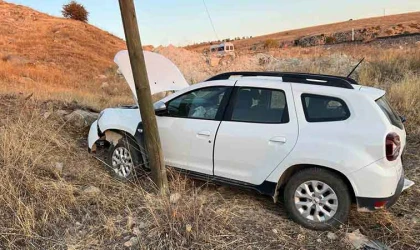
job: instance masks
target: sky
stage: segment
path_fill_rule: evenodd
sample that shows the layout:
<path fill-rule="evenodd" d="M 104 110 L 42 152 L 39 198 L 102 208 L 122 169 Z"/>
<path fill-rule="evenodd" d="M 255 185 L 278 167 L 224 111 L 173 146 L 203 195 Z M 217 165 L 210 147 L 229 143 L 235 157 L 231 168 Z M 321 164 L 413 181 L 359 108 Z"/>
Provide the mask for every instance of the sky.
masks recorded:
<path fill-rule="evenodd" d="M 221 39 L 248 36 L 257 36 L 281 31 L 355 19 L 378 16 L 402 13 L 420 11 L 420 0 L 204 0 L 207 6 L 215 27 L 216 34 L 213 30 L 203 0 L 135 0 L 138 22 L 143 45 L 151 44 L 155 46 L 172 44 L 177 46 L 191 44 L 195 42 L 209 41 Z M 78 0 L 89 12 L 89 23 L 124 39 L 124 31 L 122 25 L 118 0 Z M 61 16 L 62 5 L 67 3 L 71 0 L 6 0 L 10 2 L 25 5 L 45 13 L 56 16 Z"/>

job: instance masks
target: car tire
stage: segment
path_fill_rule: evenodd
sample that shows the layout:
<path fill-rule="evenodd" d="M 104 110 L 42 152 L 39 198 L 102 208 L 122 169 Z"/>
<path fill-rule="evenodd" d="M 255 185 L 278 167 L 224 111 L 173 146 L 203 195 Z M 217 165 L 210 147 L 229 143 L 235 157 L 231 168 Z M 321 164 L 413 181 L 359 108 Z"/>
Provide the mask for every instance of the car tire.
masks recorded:
<path fill-rule="evenodd" d="M 109 148 L 107 157 L 106 162 L 109 168 L 112 175 L 118 179 L 123 180 L 130 180 L 135 177 L 136 177 L 140 170 L 144 170 L 144 167 L 141 149 L 132 137 L 125 135 L 118 141 L 116 145 L 111 144 Z"/>
<path fill-rule="evenodd" d="M 300 171 L 294 174 L 287 183 L 284 190 L 284 204 L 287 211 L 292 220 L 305 227 L 314 230 L 325 230 L 334 229 L 345 223 L 348 217 L 351 205 L 351 199 L 348 187 L 339 175 L 331 171 L 320 168 L 308 168 Z"/>

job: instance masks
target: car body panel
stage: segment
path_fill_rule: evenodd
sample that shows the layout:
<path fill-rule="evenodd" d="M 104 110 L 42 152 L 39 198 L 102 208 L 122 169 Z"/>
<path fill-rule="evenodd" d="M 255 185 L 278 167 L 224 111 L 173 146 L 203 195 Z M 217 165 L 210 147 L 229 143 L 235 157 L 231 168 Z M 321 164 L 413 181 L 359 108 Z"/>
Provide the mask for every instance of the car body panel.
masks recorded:
<path fill-rule="evenodd" d="M 97 126 L 98 121 L 96 121 L 91 124 L 88 136 L 88 148 L 91 150 L 95 151 L 94 145 L 96 141 L 97 141 L 101 138 L 98 135 L 98 124 Z"/>
<path fill-rule="evenodd" d="M 318 86 L 309 86 L 292 83 L 292 87 L 295 98 L 296 110 L 299 123 L 299 137 L 296 146 L 290 154 L 266 180 L 277 182 L 282 175 L 289 167 L 302 164 L 323 166 L 338 171 L 346 176 L 351 184 L 356 196 L 361 195 L 366 192 L 372 194 L 369 183 L 356 181 L 350 174 L 384 158 L 385 158 L 384 144 L 386 135 L 390 132 L 390 126 L 388 121 L 382 116 L 381 111 L 373 112 L 371 111 L 379 109 L 371 96 L 361 92 L 348 89 L 341 89 Z M 347 105 L 350 111 L 350 116 L 347 120 L 330 122 L 307 122 L 304 114 L 302 101 L 300 97 L 303 93 L 308 93 L 336 97 L 342 99 Z M 373 192 L 375 192 L 375 197 L 388 197 L 389 191 L 378 189 Z M 382 168 L 389 169 L 395 173 L 394 162 L 389 163 L 383 162 Z M 381 172 L 385 176 L 391 172 Z M 380 174 L 376 177 L 383 178 Z"/>
<path fill-rule="evenodd" d="M 298 135 L 298 126 L 291 87 L 289 83 L 279 84 L 277 80 L 271 79 L 248 78 L 239 80 L 234 87 L 256 87 L 266 89 L 281 90 L 285 93 L 289 116 L 289 122 L 281 124 L 259 123 L 255 123 L 232 121 L 222 121 L 218 131 L 216 141 L 214 153 L 214 175 L 241 181 L 257 185 L 261 184 L 277 166 L 292 150 L 295 145 Z"/>
<path fill-rule="evenodd" d="M 150 86 L 151 94 L 155 94 L 160 92 L 169 91 L 173 91 L 183 89 L 189 86 L 183 75 L 179 70 L 170 60 L 159 54 L 147 51 L 144 51 L 144 56 L 148 78 Z M 120 71 L 123 75 L 132 92 L 135 101 L 137 101 L 137 97 L 135 87 L 129 55 L 127 50 L 122 50 L 115 55 L 114 61 L 118 66 Z M 164 74 L 161 72 L 165 72 Z"/>
<path fill-rule="evenodd" d="M 157 116 L 157 121 L 163 150 L 166 163 L 172 166 L 192 171 L 213 175 L 213 146 L 216 134 L 220 121 L 216 120 L 194 119 L 165 116 Z M 188 93 L 191 91 L 209 87 L 231 87 L 235 84 L 236 80 L 222 80 L 218 81 L 207 82 L 193 85 L 187 89 L 182 90 L 168 97 L 161 100 L 160 102 L 167 103 L 171 100 Z"/>
<path fill-rule="evenodd" d="M 110 108 L 104 110 L 103 113 L 98 121 L 98 126 L 101 132 L 104 132 L 108 130 L 116 130 L 128 132 L 130 135 L 135 136 L 138 125 L 141 121 L 140 113 L 138 108 L 133 109 L 119 108 Z"/>

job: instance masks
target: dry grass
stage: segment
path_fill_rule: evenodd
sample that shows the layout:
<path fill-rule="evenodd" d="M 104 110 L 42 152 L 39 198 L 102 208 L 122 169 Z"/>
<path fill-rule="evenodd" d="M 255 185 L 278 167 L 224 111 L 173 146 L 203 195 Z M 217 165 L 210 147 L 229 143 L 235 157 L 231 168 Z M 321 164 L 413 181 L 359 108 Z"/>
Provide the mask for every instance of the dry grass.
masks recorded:
<path fill-rule="evenodd" d="M 28 94 L 33 93 L 35 98 L 41 100 L 53 99 L 71 102 L 75 101 L 81 104 L 97 110 L 103 109 L 107 103 L 120 104 L 127 104 L 132 102 L 129 90 L 120 78 L 116 76 L 116 69 L 113 59 L 116 53 L 126 47 L 124 41 L 91 25 L 77 21 L 49 16 L 26 7 L 0 1 L 0 93 L 23 93 Z M 105 81 L 109 85 L 105 88 L 100 87 Z"/>
<path fill-rule="evenodd" d="M 218 72 L 232 70 L 286 70 L 344 75 L 362 55 L 367 59 L 355 75 L 361 83 L 386 89 L 392 103 L 400 113 L 407 116 L 408 145 L 405 162 L 406 175 L 418 184 L 403 194 L 396 205 L 388 211 L 370 214 L 351 213 L 349 222 L 336 232 L 338 240 L 329 240 L 324 232 L 314 232 L 300 227 L 288 219 L 281 204 L 273 204 L 271 199 L 251 192 L 194 181 L 170 171 L 170 188 L 172 194 L 179 193 L 180 199 L 174 204 L 166 197 L 157 196 L 147 174 L 131 183 L 123 183 L 111 178 L 103 166 L 86 152 L 86 131 L 77 130 L 56 115 L 44 120 L 43 113 L 65 107 L 69 109 L 80 107 L 98 110 L 108 107 L 132 102 L 130 93 L 120 77 L 116 75 L 112 59 L 115 53 L 125 46 L 121 40 L 94 27 L 74 21 L 51 17 L 24 7 L 0 2 L 0 171 L 0 249 L 121 249 L 126 241 L 135 236 L 139 239 L 138 249 L 328 249 L 349 248 L 342 239 L 345 233 L 358 229 L 371 238 L 376 239 L 395 249 L 418 249 L 420 245 L 420 212 L 419 208 L 420 152 L 420 51 L 418 47 L 384 48 L 377 45 L 342 45 L 274 50 L 258 55 L 240 55 L 233 61 L 215 68 L 208 66 L 200 56 L 190 52 L 184 60 L 173 48 L 165 54 L 178 65 L 189 80 L 198 81 Z M 85 191 L 89 187 L 98 187 L 100 192 L 92 194 Z M 57 163 L 63 163 L 63 170 L 56 169 Z M 261 63 L 259 56 L 270 59 Z M 107 82 L 108 86 L 101 88 L 102 82 Z M 25 101 L 25 97 L 31 94 L 32 98 Z"/>

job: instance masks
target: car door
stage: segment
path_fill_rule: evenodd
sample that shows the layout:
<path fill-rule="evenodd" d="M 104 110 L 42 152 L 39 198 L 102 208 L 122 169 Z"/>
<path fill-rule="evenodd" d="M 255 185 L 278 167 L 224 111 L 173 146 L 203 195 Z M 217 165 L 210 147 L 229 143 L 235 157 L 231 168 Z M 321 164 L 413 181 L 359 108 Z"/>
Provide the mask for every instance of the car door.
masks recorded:
<path fill-rule="evenodd" d="M 218 126 L 219 126 L 231 92 L 234 81 L 230 80 L 223 81 L 215 81 L 200 84 L 191 90 L 176 97 L 166 102 L 167 110 L 167 115 L 162 116 L 158 116 L 158 125 L 166 164 L 176 167 L 204 174 L 213 175 L 213 150 L 214 140 Z"/>
<path fill-rule="evenodd" d="M 250 78 L 238 80 L 236 84 L 224 118 L 218 130 L 214 153 L 214 175 L 257 185 L 262 183 L 269 175 L 287 156 L 291 151 L 296 143 L 298 134 L 298 126 L 290 84 L 276 80 Z"/>

